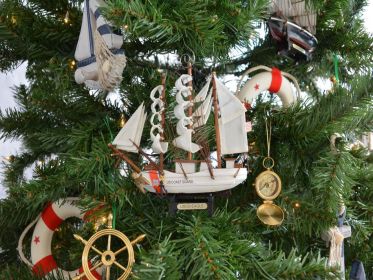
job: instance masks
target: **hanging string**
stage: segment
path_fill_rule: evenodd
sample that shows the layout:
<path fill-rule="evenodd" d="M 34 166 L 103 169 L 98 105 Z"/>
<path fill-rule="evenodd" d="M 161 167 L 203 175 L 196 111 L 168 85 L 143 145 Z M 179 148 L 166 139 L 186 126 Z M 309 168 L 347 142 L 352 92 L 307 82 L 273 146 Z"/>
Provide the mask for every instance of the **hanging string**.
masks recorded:
<path fill-rule="evenodd" d="M 112 205 L 112 215 L 113 213 L 112 228 L 115 229 L 116 227 L 116 206 L 115 201 Z M 105 125 L 106 125 L 110 135 L 110 142 L 114 141 L 113 140 L 113 136 L 109 123 L 109 118 L 107 115 L 104 119 Z M 112 181 L 111 179 L 110 181 Z"/>
<path fill-rule="evenodd" d="M 335 75 L 335 76 L 337 84 L 339 84 L 339 72 L 338 61 L 338 57 L 335 53 L 333 56 L 334 69 Z"/>
<path fill-rule="evenodd" d="M 112 205 L 113 218 L 112 223 L 112 228 L 115 229 L 116 227 L 116 211 L 117 213 L 116 209 L 116 205 L 114 202 Z"/>
<path fill-rule="evenodd" d="M 272 169 L 274 165 L 274 161 L 273 159 L 270 155 L 271 151 L 271 144 L 272 130 L 272 126 L 271 119 L 268 111 L 267 114 L 264 115 L 265 119 L 266 131 L 267 151 L 267 156 L 263 158 L 262 166 L 268 170 Z"/>
<path fill-rule="evenodd" d="M 267 150 L 267 157 L 270 158 L 271 139 L 272 129 L 271 122 L 271 120 L 268 115 L 269 120 L 269 124 L 267 118 L 268 117 L 265 117 L 266 131 Z"/>

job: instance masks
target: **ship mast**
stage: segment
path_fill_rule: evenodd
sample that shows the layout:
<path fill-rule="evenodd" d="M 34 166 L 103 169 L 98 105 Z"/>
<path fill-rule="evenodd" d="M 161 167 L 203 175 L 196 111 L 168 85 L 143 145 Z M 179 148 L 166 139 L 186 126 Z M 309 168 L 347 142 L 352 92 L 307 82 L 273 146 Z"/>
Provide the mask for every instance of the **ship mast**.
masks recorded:
<path fill-rule="evenodd" d="M 220 130 L 219 125 L 218 106 L 218 100 L 216 90 L 216 82 L 215 80 L 216 72 L 213 72 L 212 75 L 212 93 L 213 97 L 214 113 L 214 122 L 216 137 L 217 157 L 218 166 L 216 167 L 220 168 L 222 167 L 221 152 L 221 147 Z"/>
<path fill-rule="evenodd" d="M 163 102 L 164 106 L 164 110 L 162 111 L 161 118 L 161 124 L 162 130 L 160 134 L 162 140 L 163 138 L 164 140 L 165 132 L 164 134 L 165 124 L 165 115 L 166 99 L 165 95 L 166 91 L 166 77 L 165 73 L 162 73 L 161 79 L 161 83 L 163 87 L 161 97 L 161 101 Z M 160 153 L 160 163 L 159 165 L 160 169 L 160 173 L 163 174 L 164 164 L 164 154 L 162 153 Z"/>
<path fill-rule="evenodd" d="M 188 75 L 192 76 L 192 66 L 191 62 L 188 62 L 188 66 L 187 70 Z M 192 117 L 193 113 L 193 106 L 190 106 L 188 109 L 188 116 L 191 117 Z M 188 82 L 188 86 L 190 89 L 192 94 L 193 88 L 193 81 L 189 81 L 191 82 Z M 192 153 L 190 152 L 188 152 L 188 160 L 192 160 Z M 193 100 L 193 96 L 191 93 L 189 96 L 189 101 L 192 102 Z M 193 129 L 193 124 L 191 124 L 187 127 L 190 129 Z"/>

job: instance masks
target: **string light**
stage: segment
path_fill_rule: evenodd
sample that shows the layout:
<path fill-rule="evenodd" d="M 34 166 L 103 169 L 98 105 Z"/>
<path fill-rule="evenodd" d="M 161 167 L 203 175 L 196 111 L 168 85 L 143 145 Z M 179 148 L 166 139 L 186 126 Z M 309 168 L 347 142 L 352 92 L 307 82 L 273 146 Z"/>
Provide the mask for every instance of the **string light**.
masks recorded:
<path fill-rule="evenodd" d="M 121 114 L 120 121 L 119 125 L 120 123 L 120 127 L 124 127 L 124 126 L 126 122 L 126 120 L 123 114 Z"/>
<path fill-rule="evenodd" d="M 9 162 L 13 162 L 15 160 L 15 156 L 11 155 L 4 157 L 5 160 Z"/>
<path fill-rule="evenodd" d="M 76 61 L 73 59 L 69 59 L 68 64 L 70 69 L 73 70 L 74 70 L 76 65 Z"/>
<path fill-rule="evenodd" d="M 17 17 L 14 15 L 12 15 L 11 18 L 11 23 L 15 25 L 17 22 Z"/>
<path fill-rule="evenodd" d="M 296 201 L 292 203 L 293 208 L 295 209 L 299 209 L 301 206 L 300 202 L 298 201 Z"/>
<path fill-rule="evenodd" d="M 123 27 L 126 31 L 127 30 L 129 26 L 128 25 L 124 25 Z"/>
<path fill-rule="evenodd" d="M 67 11 L 64 18 L 64 23 L 67 24 L 70 22 L 69 11 Z"/>

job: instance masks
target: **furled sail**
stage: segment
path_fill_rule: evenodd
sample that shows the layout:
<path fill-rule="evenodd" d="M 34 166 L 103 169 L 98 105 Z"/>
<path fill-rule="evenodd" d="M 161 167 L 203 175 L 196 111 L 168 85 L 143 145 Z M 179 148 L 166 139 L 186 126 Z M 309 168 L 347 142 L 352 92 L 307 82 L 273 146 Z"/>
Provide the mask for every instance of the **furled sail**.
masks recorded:
<path fill-rule="evenodd" d="M 200 146 L 192 142 L 192 136 L 193 130 L 186 127 L 192 123 L 192 117 L 187 117 L 185 114 L 185 109 L 189 108 L 192 104 L 192 102 L 183 99 L 188 98 L 192 94 L 190 89 L 187 85 L 188 82 L 192 81 L 192 76 L 185 74 L 180 76 L 178 80 L 174 83 L 177 91 L 176 96 L 176 100 L 177 104 L 174 109 L 174 113 L 175 117 L 179 120 L 177 124 L 177 134 L 180 135 L 173 140 L 173 145 L 188 152 L 195 153 L 200 150 Z"/>
<path fill-rule="evenodd" d="M 195 97 L 193 101 L 195 105 L 195 103 L 202 102 L 198 107 L 193 113 L 193 128 L 196 128 L 205 125 L 209 117 L 211 111 L 212 103 L 212 95 L 211 80 L 211 76 L 209 76 L 206 82 L 206 83 L 203 87 Z"/>
<path fill-rule="evenodd" d="M 166 153 L 168 149 L 168 143 L 162 141 L 161 133 L 163 133 L 163 129 L 161 125 L 162 117 L 164 110 L 164 103 L 161 98 L 163 87 L 161 84 L 152 90 L 150 96 L 153 102 L 151 108 L 152 114 L 150 120 L 152 127 L 150 131 L 150 137 L 152 142 L 152 146 L 153 152 L 157 154 L 162 153 Z"/>
<path fill-rule="evenodd" d="M 290 19 L 303 28 L 314 34 L 316 33 L 316 25 L 317 15 L 314 9 L 307 4 L 305 0 L 272 0 L 270 6 L 270 13 L 275 14 L 280 17 L 285 17 Z"/>
<path fill-rule="evenodd" d="M 213 102 L 212 96 L 212 92 L 209 93 L 209 94 L 200 106 L 194 111 L 193 116 L 195 119 L 193 124 L 193 128 L 196 128 L 205 125 L 210 115 Z"/>
<path fill-rule="evenodd" d="M 215 79 L 216 83 L 216 91 L 219 103 L 220 118 L 219 119 L 220 136 L 221 146 L 221 154 L 230 154 L 248 152 L 248 144 L 246 132 L 245 127 L 245 114 L 246 110 L 239 99 L 231 93 L 229 89 L 217 79 Z"/>
<path fill-rule="evenodd" d="M 194 98 L 194 102 L 201 102 L 205 100 L 207 95 L 208 94 L 211 82 L 211 76 L 209 76 L 206 82 L 206 83 L 196 96 Z"/>
<path fill-rule="evenodd" d="M 141 137 L 143 132 L 144 125 L 146 118 L 145 107 L 143 103 L 142 103 L 120 131 L 113 141 L 113 145 L 116 145 L 117 148 L 128 152 L 138 153 L 138 149 L 136 147 L 133 143 L 134 143 L 138 146 L 140 146 Z"/>

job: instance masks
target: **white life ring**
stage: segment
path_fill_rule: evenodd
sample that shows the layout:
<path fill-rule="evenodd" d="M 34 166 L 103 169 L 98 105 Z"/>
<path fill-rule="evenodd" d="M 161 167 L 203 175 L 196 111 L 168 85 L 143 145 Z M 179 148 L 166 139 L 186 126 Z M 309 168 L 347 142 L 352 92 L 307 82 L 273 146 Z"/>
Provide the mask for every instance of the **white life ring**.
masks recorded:
<path fill-rule="evenodd" d="M 51 245 L 54 232 L 65 219 L 72 217 L 76 217 L 85 220 L 85 215 L 73 202 L 79 199 L 77 198 L 68 198 L 65 200 L 61 199 L 48 205 L 41 214 L 38 220 L 33 233 L 31 244 L 31 253 L 32 269 L 35 274 L 41 276 L 45 276 L 49 274 L 55 274 L 62 273 L 65 279 L 71 279 L 83 272 L 82 268 L 72 271 L 66 271 L 59 268 L 51 252 Z M 102 270 L 98 269 L 92 272 L 96 279 L 101 279 Z"/>
<path fill-rule="evenodd" d="M 271 68 L 264 66 L 257 66 L 248 70 L 243 74 L 237 88 L 236 97 L 246 104 L 251 106 L 256 97 L 263 91 L 268 91 L 272 93 L 276 93 L 279 97 L 284 107 L 288 107 L 292 104 L 296 102 L 300 93 L 299 86 L 295 78 L 291 75 L 287 73 L 283 72 L 276 68 Z M 259 69 L 266 71 L 253 76 L 250 80 L 249 79 L 239 92 L 238 90 L 244 76 Z M 290 78 L 293 82 L 297 90 L 297 94 L 294 94 L 292 88 L 291 84 L 286 77 Z"/>

